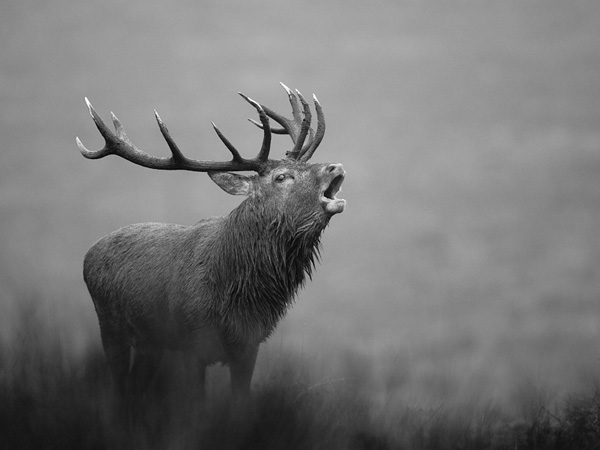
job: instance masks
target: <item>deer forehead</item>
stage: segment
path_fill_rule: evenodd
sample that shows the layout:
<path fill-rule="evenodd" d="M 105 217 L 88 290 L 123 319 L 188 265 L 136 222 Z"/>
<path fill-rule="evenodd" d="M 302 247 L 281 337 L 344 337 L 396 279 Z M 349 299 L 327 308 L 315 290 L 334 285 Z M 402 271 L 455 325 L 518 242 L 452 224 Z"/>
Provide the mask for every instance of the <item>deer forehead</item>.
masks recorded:
<path fill-rule="evenodd" d="M 310 163 L 286 160 L 282 160 L 278 161 L 275 161 L 261 174 L 261 178 L 273 179 L 282 174 L 291 174 L 300 178 L 317 177 L 322 171 L 325 164 L 315 163 Z"/>

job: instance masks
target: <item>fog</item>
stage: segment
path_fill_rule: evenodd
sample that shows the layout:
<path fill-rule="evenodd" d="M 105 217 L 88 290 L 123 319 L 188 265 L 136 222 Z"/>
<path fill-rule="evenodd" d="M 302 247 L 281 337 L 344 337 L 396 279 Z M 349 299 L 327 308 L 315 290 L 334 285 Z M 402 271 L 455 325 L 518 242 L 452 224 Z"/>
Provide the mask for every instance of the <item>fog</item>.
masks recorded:
<path fill-rule="evenodd" d="M 321 1 L 297 2 L 185 1 L 7 1 L 0 8 L 0 310 L 4 343 L 9 346 L 24 307 L 33 320 L 46 323 L 77 353 L 100 344 L 96 318 L 81 276 L 83 255 L 95 240 L 123 225 L 138 222 L 193 223 L 202 218 L 229 213 L 241 200 L 223 193 L 205 174 L 151 171 L 115 157 L 92 161 L 82 158 L 75 143 L 76 135 L 92 150 L 104 145 L 83 103 L 86 95 L 105 121 L 114 110 L 137 146 L 154 155 L 169 154 L 152 115 L 156 108 L 185 155 L 200 159 L 224 159 L 230 157 L 209 124 L 213 120 L 246 157 L 257 153 L 262 136 L 246 119 L 256 112 L 235 94 L 239 91 L 287 115 L 289 107 L 280 81 L 308 96 L 315 92 L 324 108 L 328 131 L 313 160 L 343 163 L 347 173 L 341 196 L 347 200 L 346 211 L 334 217 L 324 234 L 321 264 L 260 356 L 256 380 L 279 352 L 294 351 L 313 363 L 316 379 L 343 378 L 348 367 L 363 371 L 373 397 L 423 404 L 494 398 L 509 408 L 530 393 L 555 397 L 591 387 L 600 372 L 600 24 L 600 5 L 591 1 Z M 274 136 L 272 156 L 280 156 L 291 147 L 288 137 Z"/>

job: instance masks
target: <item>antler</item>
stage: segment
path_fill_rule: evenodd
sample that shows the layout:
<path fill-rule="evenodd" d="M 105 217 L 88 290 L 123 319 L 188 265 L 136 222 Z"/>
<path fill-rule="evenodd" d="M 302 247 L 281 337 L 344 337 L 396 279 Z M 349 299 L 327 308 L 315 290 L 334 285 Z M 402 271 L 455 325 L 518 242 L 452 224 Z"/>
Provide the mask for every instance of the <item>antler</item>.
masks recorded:
<path fill-rule="evenodd" d="M 79 138 L 75 138 L 82 155 L 89 159 L 99 159 L 111 154 L 115 154 L 136 164 L 153 169 L 170 170 L 183 170 L 204 172 L 213 171 L 252 171 L 261 172 L 267 163 L 271 144 L 271 130 L 266 112 L 258 103 L 243 94 L 238 93 L 258 111 L 261 127 L 264 131 L 262 146 L 257 156 L 251 159 L 244 159 L 236 149 L 221 132 L 213 122 L 212 125 L 221 140 L 231 153 L 233 157 L 231 161 L 201 161 L 185 157 L 171 137 L 166 126 L 155 110 L 155 116 L 160 130 L 172 153 L 172 157 L 160 157 L 152 156 L 139 149 L 130 141 L 117 117 L 111 112 L 111 116 L 116 133 L 112 132 L 105 124 L 86 97 L 85 100 L 95 124 L 105 140 L 105 146 L 97 151 L 88 150 L 82 143 Z"/>
<path fill-rule="evenodd" d="M 317 117 L 317 129 L 315 133 L 310 127 L 312 117 L 309 105 L 298 90 L 294 93 L 285 84 L 280 83 L 287 93 L 292 109 L 292 115 L 293 119 L 288 119 L 275 112 L 269 108 L 263 106 L 266 115 L 280 124 L 283 128 L 271 128 L 271 132 L 277 134 L 289 134 L 294 144 L 293 149 L 287 153 L 287 158 L 303 161 L 308 161 L 312 156 L 323 139 L 325 131 L 325 121 L 322 109 L 317 97 L 313 94 L 313 98 Z M 260 128 L 264 129 L 263 125 L 251 119 L 249 120 Z M 305 145 L 305 140 L 308 135 L 308 141 Z"/>

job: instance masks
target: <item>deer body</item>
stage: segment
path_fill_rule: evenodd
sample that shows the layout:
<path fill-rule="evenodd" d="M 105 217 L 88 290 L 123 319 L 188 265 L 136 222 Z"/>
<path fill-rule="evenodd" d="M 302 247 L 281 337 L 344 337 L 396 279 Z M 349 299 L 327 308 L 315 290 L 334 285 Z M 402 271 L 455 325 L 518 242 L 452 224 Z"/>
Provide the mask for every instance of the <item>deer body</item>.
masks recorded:
<path fill-rule="evenodd" d="M 310 118 L 306 103 L 299 93 L 297 97 L 287 89 L 296 122 L 289 121 L 245 97 L 259 112 L 265 137 L 259 158 L 244 161 L 215 127 L 219 135 L 235 157 L 230 163 L 203 162 L 183 159 L 158 116 L 159 125 L 173 153 L 175 164 L 202 164 L 198 171 L 207 171 L 213 181 L 230 194 L 248 196 L 245 200 L 227 216 L 205 219 L 191 226 L 154 223 L 145 223 L 126 226 L 100 239 L 86 254 L 84 262 L 84 277 L 97 312 L 104 349 L 116 383 L 121 390 L 126 390 L 133 370 L 149 370 L 164 349 L 182 351 L 200 367 L 200 380 L 204 381 L 204 367 L 219 362 L 230 365 L 232 390 L 243 395 L 248 393 L 258 347 L 272 332 L 291 304 L 297 291 L 311 273 L 318 255 L 321 234 L 333 215 L 343 210 L 345 201 L 335 198 L 345 175 L 342 164 L 311 164 L 306 162 L 316 148 L 325 128 L 318 101 L 319 127 L 315 136 L 309 128 Z M 90 105 L 92 117 L 106 140 L 111 152 L 148 167 L 161 159 L 144 155 L 142 162 L 138 161 L 141 152 L 130 143 L 117 119 L 113 115 L 117 136 L 109 132 Z M 297 157 L 281 160 L 267 159 L 271 130 L 266 115 L 279 122 L 294 141 Z M 249 176 L 222 171 L 223 164 L 230 170 L 255 170 L 257 175 Z M 77 141 L 85 157 L 103 157 L 86 149 Z M 130 349 L 135 349 L 136 360 L 130 370 Z M 230 167 L 241 161 L 256 163 L 249 169 L 247 165 Z M 304 108 L 301 125 L 298 98 Z M 303 140 L 308 134 L 310 143 L 303 147 Z M 126 154 L 122 147 L 135 149 Z"/>

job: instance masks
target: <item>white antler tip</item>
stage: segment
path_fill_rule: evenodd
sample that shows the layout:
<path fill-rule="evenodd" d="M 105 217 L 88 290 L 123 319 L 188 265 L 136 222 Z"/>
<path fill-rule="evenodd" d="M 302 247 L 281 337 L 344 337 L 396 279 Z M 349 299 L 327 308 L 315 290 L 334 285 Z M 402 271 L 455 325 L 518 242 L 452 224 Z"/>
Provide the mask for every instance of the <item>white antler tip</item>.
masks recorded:
<path fill-rule="evenodd" d="M 78 137 L 76 137 L 76 144 L 81 153 L 85 156 L 89 154 L 90 153 L 88 149 L 86 148 Z"/>
<path fill-rule="evenodd" d="M 93 115 L 92 111 L 94 111 L 93 108 L 92 104 L 90 102 L 87 97 L 84 97 L 85 101 L 89 111 L 93 118 Z"/>
<path fill-rule="evenodd" d="M 158 122 L 162 123 L 162 121 L 156 109 L 154 109 L 154 113 L 155 117 Z"/>
<path fill-rule="evenodd" d="M 263 110 L 262 106 L 257 102 L 244 94 L 240 92 L 237 93 L 241 96 L 248 102 L 253 106 L 260 112 L 264 111 Z"/>
<path fill-rule="evenodd" d="M 247 120 L 259 128 L 263 129 L 263 125 L 255 120 L 250 118 L 247 119 Z"/>
<path fill-rule="evenodd" d="M 288 94 L 289 95 L 293 95 L 293 94 L 290 88 L 287 86 L 282 82 L 280 82 L 280 85 L 285 89 Z"/>
<path fill-rule="evenodd" d="M 320 104 L 320 103 L 316 95 L 313 93 L 313 98 L 315 102 L 315 103 Z"/>
<path fill-rule="evenodd" d="M 298 89 L 295 90 L 302 104 L 305 104 L 306 102 L 304 97 Z"/>

